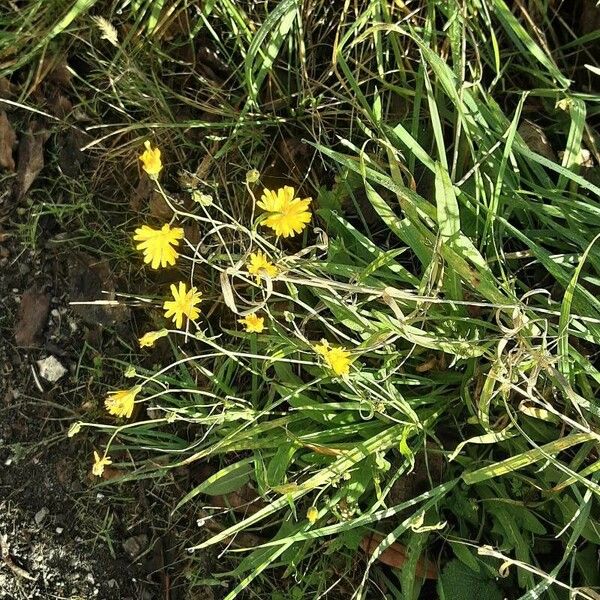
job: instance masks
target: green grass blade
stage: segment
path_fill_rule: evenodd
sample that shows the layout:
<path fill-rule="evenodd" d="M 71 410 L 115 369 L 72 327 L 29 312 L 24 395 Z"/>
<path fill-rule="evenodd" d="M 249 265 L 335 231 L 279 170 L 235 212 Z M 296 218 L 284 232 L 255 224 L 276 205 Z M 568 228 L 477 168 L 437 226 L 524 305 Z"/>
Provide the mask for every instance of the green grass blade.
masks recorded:
<path fill-rule="evenodd" d="M 571 447 L 597 438 L 593 433 L 575 433 L 553 441 L 538 448 L 532 449 L 491 465 L 483 467 L 474 471 L 467 472 L 462 475 L 462 479 L 469 485 L 474 484 L 507 474 L 520 469 L 563 451 Z"/>

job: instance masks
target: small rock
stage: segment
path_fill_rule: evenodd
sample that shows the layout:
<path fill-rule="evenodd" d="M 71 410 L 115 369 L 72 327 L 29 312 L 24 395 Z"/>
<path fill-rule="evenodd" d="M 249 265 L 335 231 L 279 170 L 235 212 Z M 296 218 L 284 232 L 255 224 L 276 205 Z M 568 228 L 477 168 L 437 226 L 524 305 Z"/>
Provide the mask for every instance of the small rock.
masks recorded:
<path fill-rule="evenodd" d="M 58 381 L 68 370 L 53 356 L 51 355 L 44 359 L 37 361 L 40 376 L 52 383 Z"/>
<path fill-rule="evenodd" d="M 35 522 L 39 527 L 45 519 L 48 514 L 49 514 L 49 510 L 45 507 L 44 507 L 38 511 L 35 515 L 34 518 Z"/>
<path fill-rule="evenodd" d="M 55 532 L 60 535 L 61 534 L 63 533 L 64 529 L 63 527 L 56 527 Z"/>
<path fill-rule="evenodd" d="M 558 160 L 555 152 L 543 129 L 538 125 L 525 119 L 518 128 L 518 132 L 529 149 L 554 162 Z"/>
<path fill-rule="evenodd" d="M 140 534 L 142 535 L 133 536 L 124 541 L 122 545 L 125 551 L 132 559 L 141 554 L 143 550 L 147 547 L 148 543 L 148 536 L 144 534 Z"/>

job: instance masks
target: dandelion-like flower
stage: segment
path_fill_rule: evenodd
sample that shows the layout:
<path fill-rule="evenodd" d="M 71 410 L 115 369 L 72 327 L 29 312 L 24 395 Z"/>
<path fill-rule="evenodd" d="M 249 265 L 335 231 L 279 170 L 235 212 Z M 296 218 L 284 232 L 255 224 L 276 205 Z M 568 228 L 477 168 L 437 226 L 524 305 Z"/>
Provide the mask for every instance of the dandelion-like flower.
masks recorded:
<path fill-rule="evenodd" d="M 315 345 L 315 351 L 323 357 L 327 365 L 336 375 L 341 376 L 348 375 L 351 362 L 350 355 L 346 349 L 340 346 L 336 347 L 330 347 L 329 343 L 325 340 L 322 340 L 321 344 Z"/>
<path fill-rule="evenodd" d="M 245 318 L 237 320 L 239 323 L 245 326 L 246 332 L 251 333 L 261 333 L 265 328 L 264 321 L 264 317 L 258 317 L 255 313 L 247 315 Z"/>
<path fill-rule="evenodd" d="M 109 413 L 115 416 L 129 418 L 132 414 L 136 395 L 141 391 L 142 387 L 141 384 L 127 390 L 121 390 L 109 393 L 105 401 L 105 406 Z"/>
<path fill-rule="evenodd" d="M 96 476 L 101 477 L 104 471 L 105 466 L 112 464 L 112 460 L 107 456 L 105 455 L 101 457 L 96 450 L 94 452 L 94 462 L 92 468 L 92 473 Z"/>
<path fill-rule="evenodd" d="M 158 175 L 162 169 L 161 152 L 159 148 L 152 148 L 150 141 L 146 140 L 144 143 L 145 151 L 141 154 L 140 158 L 143 170 L 153 179 L 157 179 Z"/>
<path fill-rule="evenodd" d="M 151 268 L 156 269 L 160 266 L 164 268 L 168 265 L 174 265 L 178 256 L 178 253 L 173 246 L 179 246 L 179 240 L 184 238 L 184 229 L 176 227 L 172 228 L 169 224 L 164 224 L 162 228 L 157 230 L 145 225 L 135 230 L 134 240 L 140 242 L 136 247 L 138 250 L 142 250 L 144 257 L 144 263 L 150 264 Z"/>
<path fill-rule="evenodd" d="M 165 318 L 172 318 L 179 330 L 183 324 L 183 317 L 186 316 L 190 321 L 194 321 L 200 316 L 200 310 L 195 306 L 201 302 L 202 293 L 198 292 L 196 287 L 192 287 L 189 291 L 186 291 L 187 287 L 184 282 L 179 282 L 178 289 L 173 283 L 170 287 L 173 296 L 173 300 L 164 302 L 163 307 L 165 311 Z"/>
<path fill-rule="evenodd" d="M 168 329 L 162 329 L 161 330 L 148 332 L 139 338 L 139 343 L 140 347 L 152 347 L 157 340 L 168 335 Z"/>
<path fill-rule="evenodd" d="M 290 186 L 284 186 L 276 191 L 265 189 L 261 198 L 257 205 L 269 214 L 264 221 L 263 224 L 273 230 L 277 236 L 286 237 L 292 237 L 302 232 L 311 219 L 311 214 L 308 208 L 311 202 L 311 198 L 303 199 L 296 198 L 294 188 Z"/>
<path fill-rule="evenodd" d="M 310 524 L 314 524 L 317 521 L 318 517 L 318 509 L 314 506 L 312 506 L 308 509 L 307 514 L 307 518 Z"/>
<path fill-rule="evenodd" d="M 266 275 L 271 278 L 273 278 L 277 276 L 279 272 L 278 268 L 268 260 L 267 256 L 260 251 L 250 254 L 249 259 L 246 265 L 247 267 L 248 273 L 255 276 L 258 283 L 262 274 Z"/>

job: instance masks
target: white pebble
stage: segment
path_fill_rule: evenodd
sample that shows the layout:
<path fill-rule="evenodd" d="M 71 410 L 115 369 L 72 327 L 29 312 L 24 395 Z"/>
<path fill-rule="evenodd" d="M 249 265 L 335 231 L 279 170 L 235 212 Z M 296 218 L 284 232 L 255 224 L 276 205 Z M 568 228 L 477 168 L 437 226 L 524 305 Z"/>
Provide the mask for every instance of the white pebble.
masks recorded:
<path fill-rule="evenodd" d="M 50 382 L 53 383 L 59 380 L 68 370 L 52 355 L 37 362 L 40 376 Z"/>

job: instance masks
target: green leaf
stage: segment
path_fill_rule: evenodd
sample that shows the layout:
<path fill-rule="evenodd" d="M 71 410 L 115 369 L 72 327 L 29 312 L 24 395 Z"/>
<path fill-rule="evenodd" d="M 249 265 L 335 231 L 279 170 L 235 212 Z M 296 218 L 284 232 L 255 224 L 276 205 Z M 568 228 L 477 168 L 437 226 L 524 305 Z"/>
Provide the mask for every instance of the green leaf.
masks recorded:
<path fill-rule="evenodd" d="M 512 13 L 504 0 L 492 0 L 493 10 L 507 33 L 525 57 L 534 57 L 548 72 L 557 82 L 562 88 L 566 88 L 571 84 L 570 80 L 563 75 L 552 60 L 535 42 L 523 26 Z"/>
<path fill-rule="evenodd" d="M 494 581 L 483 577 L 466 566 L 460 561 L 455 559 L 449 562 L 442 572 L 437 587 L 440 600 L 472 600 L 476 599 L 495 600 L 503 600 L 503 594 Z"/>
<path fill-rule="evenodd" d="M 253 37 L 244 63 L 245 76 L 250 100 L 256 102 L 262 83 L 272 67 L 274 62 L 287 35 L 291 29 L 298 14 L 297 0 L 282 0 L 267 17 Z"/>
<path fill-rule="evenodd" d="M 456 557 L 457 558 L 474 573 L 479 574 L 481 573 L 480 565 L 476 556 L 467 545 L 457 542 L 450 542 L 450 545 Z"/>
<path fill-rule="evenodd" d="M 253 471 L 253 458 L 247 458 L 228 466 L 211 476 L 184 496 L 172 511 L 175 512 L 188 502 L 201 493 L 208 495 L 221 495 L 230 493 L 239 490 L 246 483 L 250 480 L 250 476 Z"/>
<path fill-rule="evenodd" d="M 570 314 L 574 296 L 580 274 L 590 252 L 593 246 L 600 238 L 600 233 L 590 243 L 583 254 L 565 291 L 564 297 L 561 306 L 559 325 L 558 341 L 559 361 L 559 369 L 564 376 L 572 383 L 572 379 L 568 338 L 568 333 Z"/>
<path fill-rule="evenodd" d="M 279 446 L 275 454 L 269 462 L 267 469 L 267 480 L 270 487 L 274 488 L 283 484 L 285 480 L 285 475 L 294 455 L 298 449 L 298 445 L 294 442 L 288 442 Z"/>
<path fill-rule="evenodd" d="M 518 470 L 543 459 L 552 458 L 557 454 L 573 446 L 595 439 L 594 433 L 574 433 L 537 448 L 532 449 L 506 459 L 470 472 L 466 472 L 462 475 L 462 479 L 468 484 L 473 484 L 503 475 Z"/>
<path fill-rule="evenodd" d="M 440 235 L 442 243 L 452 247 L 461 235 L 460 214 L 458 203 L 450 178 L 447 172 L 447 168 L 440 163 L 436 163 L 435 168 L 435 193 L 437 212 L 437 218 Z M 454 269 L 449 269 L 446 275 L 448 295 L 451 299 L 458 300 L 462 300 L 462 292 L 460 279 Z"/>

